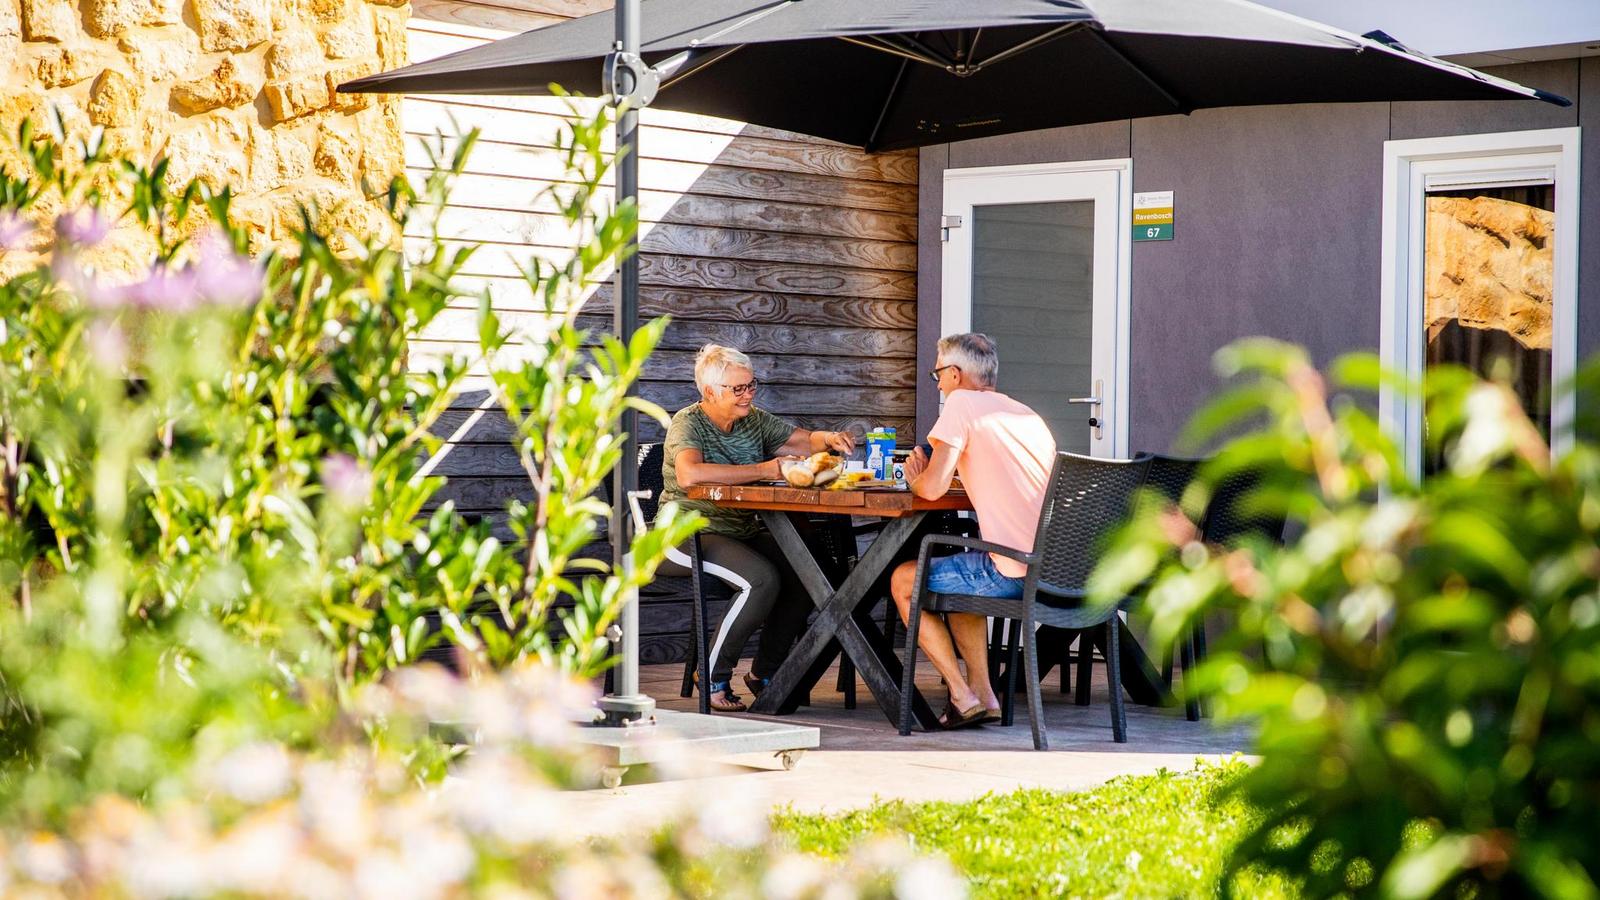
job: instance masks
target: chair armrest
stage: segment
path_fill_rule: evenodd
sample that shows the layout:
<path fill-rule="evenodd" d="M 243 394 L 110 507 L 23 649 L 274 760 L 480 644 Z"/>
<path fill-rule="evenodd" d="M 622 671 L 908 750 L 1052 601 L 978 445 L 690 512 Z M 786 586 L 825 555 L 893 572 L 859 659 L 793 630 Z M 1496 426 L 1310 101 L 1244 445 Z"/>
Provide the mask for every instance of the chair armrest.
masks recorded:
<path fill-rule="evenodd" d="M 628 492 L 627 497 L 632 513 L 632 519 L 636 532 L 641 532 L 648 529 L 650 524 L 646 523 L 640 500 L 652 498 L 653 492 L 648 490 L 636 490 Z"/>
<path fill-rule="evenodd" d="M 1035 554 L 1027 553 L 1013 548 L 972 537 L 934 534 L 927 536 L 922 543 L 921 555 L 926 558 L 930 549 L 935 546 L 945 546 L 965 548 L 969 550 L 993 553 L 1031 566 L 1036 560 Z"/>

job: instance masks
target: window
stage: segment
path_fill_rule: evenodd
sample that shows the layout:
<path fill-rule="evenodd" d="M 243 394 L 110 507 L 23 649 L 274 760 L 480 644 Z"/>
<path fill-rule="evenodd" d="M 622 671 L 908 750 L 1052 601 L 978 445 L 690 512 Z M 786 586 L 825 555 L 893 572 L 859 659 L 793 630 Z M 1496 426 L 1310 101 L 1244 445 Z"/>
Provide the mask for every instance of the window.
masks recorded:
<path fill-rule="evenodd" d="M 1576 366 L 1577 128 L 1546 131 L 1387 142 L 1385 153 L 1385 225 L 1381 352 L 1386 366 L 1419 380 L 1440 365 L 1460 365 L 1482 376 L 1507 380 L 1533 422 L 1558 451 L 1570 440 L 1573 400 L 1556 389 Z M 1445 465 L 1438 448 L 1428 447 L 1428 426 L 1418 399 L 1387 388 L 1380 400 L 1385 422 L 1400 439 L 1413 473 L 1425 476 Z"/>

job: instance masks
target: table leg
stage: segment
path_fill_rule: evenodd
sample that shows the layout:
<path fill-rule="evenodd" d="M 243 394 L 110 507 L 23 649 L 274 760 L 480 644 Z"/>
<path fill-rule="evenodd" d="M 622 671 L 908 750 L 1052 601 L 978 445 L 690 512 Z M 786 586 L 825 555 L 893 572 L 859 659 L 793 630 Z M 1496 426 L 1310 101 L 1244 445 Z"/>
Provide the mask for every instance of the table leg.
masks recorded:
<path fill-rule="evenodd" d="M 778 714 L 805 684 L 811 670 L 832 640 L 838 640 L 889 721 L 898 722 L 901 693 L 872 640 L 867 637 L 854 613 L 866 593 L 913 533 L 925 514 L 914 514 L 891 520 L 838 589 L 834 590 L 786 513 L 761 510 L 760 515 L 818 608 L 817 616 L 751 709 L 757 713 Z M 927 728 L 935 720 L 932 711 L 919 695 L 913 697 L 915 718 Z"/>

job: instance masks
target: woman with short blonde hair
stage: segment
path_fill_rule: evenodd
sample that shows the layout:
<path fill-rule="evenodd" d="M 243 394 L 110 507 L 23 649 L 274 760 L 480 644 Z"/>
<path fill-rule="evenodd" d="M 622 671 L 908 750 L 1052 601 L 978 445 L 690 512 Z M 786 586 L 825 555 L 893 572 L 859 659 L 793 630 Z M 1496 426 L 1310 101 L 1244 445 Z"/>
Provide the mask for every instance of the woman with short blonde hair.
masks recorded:
<path fill-rule="evenodd" d="M 752 633 L 760 626 L 763 633 L 745 685 L 758 695 L 789 653 L 812 608 L 811 600 L 770 534 L 761 529 L 753 513 L 687 499 L 683 488 L 702 483 L 738 484 L 782 480 L 781 460 L 828 450 L 848 455 L 855 440 L 846 432 L 808 431 L 758 407 L 755 402 L 759 386 L 751 359 L 738 349 L 709 343 L 700 350 L 695 363 L 695 380 L 700 399 L 674 415 L 663 446 L 663 502 L 674 502 L 705 515 L 709 523 L 701 535 L 702 570 L 734 587 L 735 597 L 718 628 L 710 651 L 711 685 L 701 685 L 715 710 L 738 711 L 746 708 L 731 686 L 732 671 Z M 688 574 L 691 562 L 685 547 L 669 550 L 664 574 Z"/>

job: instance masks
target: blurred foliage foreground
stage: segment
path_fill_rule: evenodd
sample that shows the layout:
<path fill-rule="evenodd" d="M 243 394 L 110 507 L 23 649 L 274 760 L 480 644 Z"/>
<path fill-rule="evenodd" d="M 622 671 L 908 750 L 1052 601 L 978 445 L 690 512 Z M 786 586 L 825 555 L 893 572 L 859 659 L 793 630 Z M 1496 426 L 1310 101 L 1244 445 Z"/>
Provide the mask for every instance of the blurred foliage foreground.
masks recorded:
<path fill-rule="evenodd" d="M 1235 434 L 1184 497 L 1183 510 L 1151 514 L 1130 528 L 1097 573 L 1103 598 L 1139 591 L 1153 620 L 1152 640 L 1163 646 L 1205 615 L 1227 624 L 1191 685 L 1221 719 L 1254 722 L 1261 761 L 1234 788 L 1263 813 L 1232 852 L 1231 871 L 1255 866 L 1296 877 L 1308 896 L 1377 895 L 1393 897 L 1600 896 L 1600 522 L 1600 447 L 1580 439 L 1555 457 L 1508 387 L 1457 369 L 1434 369 L 1421 387 L 1392 379 L 1368 356 L 1352 356 L 1335 363 L 1331 385 L 1297 348 L 1259 339 L 1238 343 L 1219 354 L 1220 368 L 1236 385 L 1197 419 L 1192 438 L 1203 442 L 1224 431 Z M 1189 520 L 1202 514 L 1212 484 L 1246 475 L 1258 481 L 1249 502 L 1263 518 L 1287 518 L 1292 538 L 1286 547 L 1257 539 L 1227 548 L 1195 542 Z M 1425 402 L 1431 447 L 1447 468 L 1419 479 L 1368 410 L 1384 382 Z M 1580 423 L 1600 384 L 1593 371 L 1579 378 Z"/>
<path fill-rule="evenodd" d="M 946 869 L 898 850 L 819 870 L 767 839 L 763 817 L 677 824 L 655 839 L 582 842 L 556 798 L 597 778 L 571 724 L 592 710 L 588 681 L 607 665 L 607 634 L 628 591 L 649 580 L 665 551 L 702 523 L 667 506 L 618 571 L 584 551 L 603 538 L 608 509 L 595 495 L 622 452 L 618 427 L 628 407 L 663 420 L 662 411 L 626 395 L 666 324 L 647 324 L 628 346 L 576 327 L 586 293 L 614 267 L 637 223 L 634 207 L 605 203 L 604 117 L 577 115 L 558 139 L 570 176 L 537 200 L 561 212 L 579 240 L 572 254 L 522 269 L 530 292 L 548 313 L 521 330 L 502 326 L 483 297 L 464 295 L 452 282 L 476 251 L 438 239 L 449 179 L 461 171 L 476 134 L 437 140 L 435 173 L 418 189 L 397 180 L 385 196 L 406 250 L 365 235 L 324 234 L 310 209 L 292 245 L 252 259 L 228 218 L 229 193 L 169 183 L 165 167 L 108 157 L 97 141 L 21 129 L 0 189 L 0 397 L 0 892 L 8 896 L 723 896 L 897 893 L 899 883 L 960 889 Z M 507 416 L 529 489 L 504 510 L 513 543 L 441 502 L 424 461 L 442 446 L 431 432 L 463 391 L 478 391 Z M 476 355 L 413 366 L 407 344 L 452 306 L 479 310 Z M 465 676 L 413 663 L 437 644 L 448 644 Z M 131 274 L 127 246 L 154 248 Z"/>

